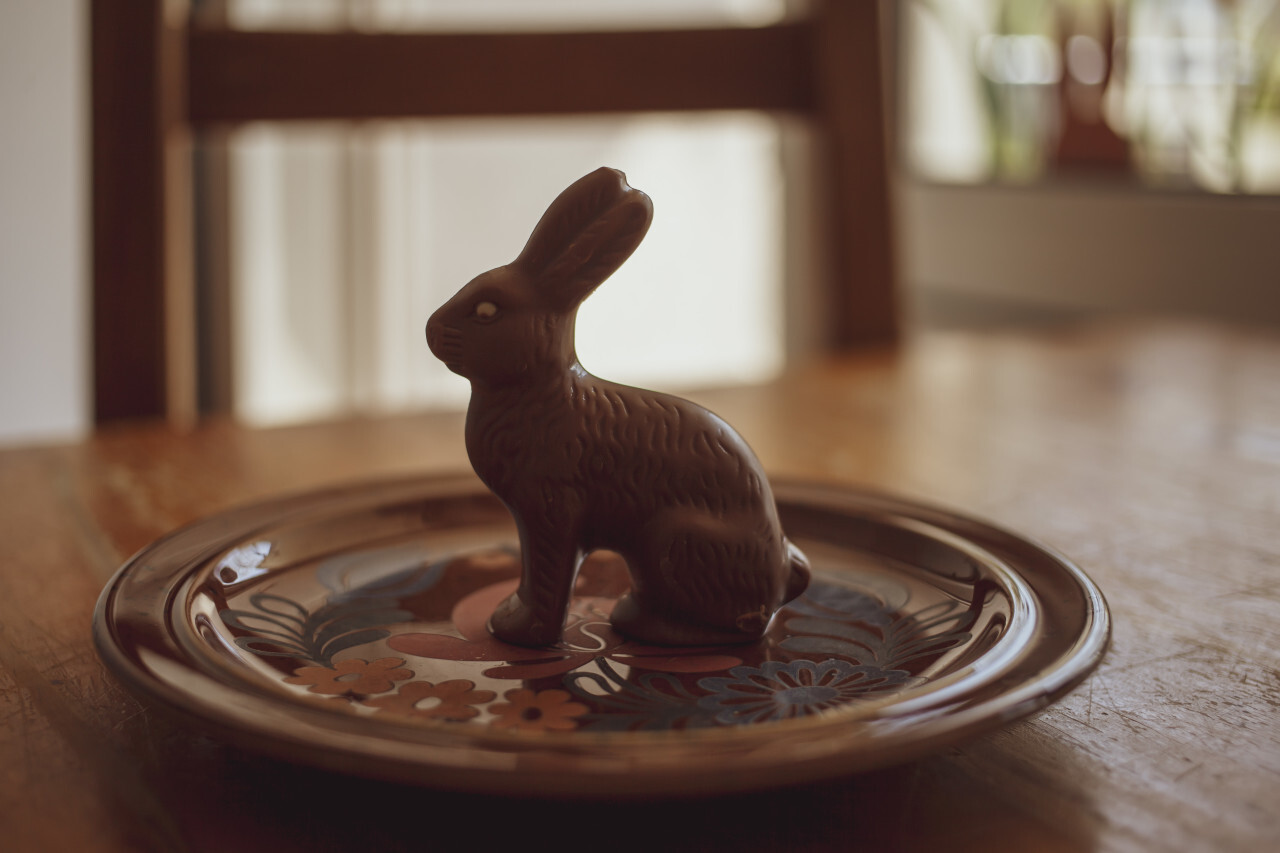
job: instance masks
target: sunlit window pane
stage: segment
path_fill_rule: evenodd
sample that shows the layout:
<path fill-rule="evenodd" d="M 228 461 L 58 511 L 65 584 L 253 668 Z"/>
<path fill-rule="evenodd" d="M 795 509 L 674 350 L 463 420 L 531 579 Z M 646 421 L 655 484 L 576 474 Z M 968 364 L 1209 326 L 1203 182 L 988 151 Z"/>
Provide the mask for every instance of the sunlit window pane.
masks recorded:
<path fill-rule="evenodd" d="M 1086 172 L 1137 175 L 1146 185 L 1227 192 L 1280 193 L 1280 5 L 1273 0 L 1132 0 L 1123 3 L 1098 0 L 914 0 L 905 15 L 906 151 L 913 173 L 932 180 L 958 182 L 1039 180 L 1049 175 Z"/>
<path fill-rule="evenodd" d="M 599 118 L 459 120 L 256 126 L 237 132 L 232 148 L 234 410 L 244 419 L 261 425 L 336 415 L 465 403 L 468 385 L 430 357 L 422 335 L 429 314 L 473 276 L 514 259 L 546 206 L 568 183 L 604 164 L 621 169 L 656 201 L 653 228 L 633 258 L 582 307 L 577 346 L 584 365 L 607 378 L 669 390 L 769 378 L 783 361 L 781 240 L 783 229 L 778 127 L 759 114 L 720 113 Z M 251 28 L 514 29 L 765 24 L 777 18 L 785 4 L 776 0 L 590 0 L 380 0 L 239 0 L 230 7 L 232 24 Z"/>

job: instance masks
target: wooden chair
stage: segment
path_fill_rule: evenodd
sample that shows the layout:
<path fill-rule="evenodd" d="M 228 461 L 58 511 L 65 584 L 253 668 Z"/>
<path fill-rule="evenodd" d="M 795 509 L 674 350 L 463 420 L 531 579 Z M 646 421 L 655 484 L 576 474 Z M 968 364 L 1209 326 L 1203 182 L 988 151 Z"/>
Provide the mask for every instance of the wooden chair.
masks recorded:
<path fill-rule="evenodd" d="M 814 221 L 829 223 L 829 279 L 822 292 L 825 338 L 837 347 L 892 340 L 897 333 L 878 8 L 877 2 L 815 1 L 811 17 L 764 27 L 659 31 L 498 34 L 250 32 L 193 25 L 178 0 L 93 0 L 92 17 L 94 398 L 98 423 L 127 418 L 191 416 L 196 412 L 195 303 L 193 280 L 192 133 L 249 121 L 751 109 L 800 115 L 815 123 L 821 141 L 812 179 L 822 209 Z"/>

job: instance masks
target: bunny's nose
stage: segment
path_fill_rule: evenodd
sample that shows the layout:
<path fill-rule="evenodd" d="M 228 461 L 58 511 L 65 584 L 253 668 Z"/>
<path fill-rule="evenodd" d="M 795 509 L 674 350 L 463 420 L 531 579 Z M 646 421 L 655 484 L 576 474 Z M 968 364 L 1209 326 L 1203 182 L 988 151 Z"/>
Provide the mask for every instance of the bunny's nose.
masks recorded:
<path fill-rule="evenodd" d="M 429 348 L 433 353 L 437 353 L 441 332 L 440 324 L 434 315 L 428 320 L 425 329 L 425 336 Z"/>

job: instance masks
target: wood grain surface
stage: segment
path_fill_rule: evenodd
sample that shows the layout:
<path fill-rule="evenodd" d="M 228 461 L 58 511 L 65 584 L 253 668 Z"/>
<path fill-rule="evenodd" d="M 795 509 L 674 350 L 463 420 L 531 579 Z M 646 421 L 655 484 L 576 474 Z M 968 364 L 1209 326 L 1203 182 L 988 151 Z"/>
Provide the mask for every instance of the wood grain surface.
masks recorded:
<path fill-rule="evenodd" d="M 374 476 L 466 469 L 460 415 L 426 415 L 256 431 L 217 421 L 184 433 L 148 423 L 110 428 L 79 444 L 0 451 L 0 848 L 8 851 L 525 849 L 530 833 L 551 833 L 558 847 L 603 846 L 613 850 L 1272 850 L 1280 836 L 1280 335 L 1201 325 L 1164 323 L 1078 327 L 1015 333 L 933 333 L 900 348 L 801 367 L 772 385 L 692 395 L 737 426 L 773 474 L 869 485 L 994 521 L 1068 554 L 1102 586 L 1114 614 L 1113 645 L 1101 668 L 1070 696 L 1031 720 L 914 763 L 817 786 L 730 798 L 590 806 L 430 792 L 289 766 L 222 745 L 141 706 L 107 674 L 91 647 L 90 618 L 98 592 L 125 557 L 177 526 L 245 501 Z"/>

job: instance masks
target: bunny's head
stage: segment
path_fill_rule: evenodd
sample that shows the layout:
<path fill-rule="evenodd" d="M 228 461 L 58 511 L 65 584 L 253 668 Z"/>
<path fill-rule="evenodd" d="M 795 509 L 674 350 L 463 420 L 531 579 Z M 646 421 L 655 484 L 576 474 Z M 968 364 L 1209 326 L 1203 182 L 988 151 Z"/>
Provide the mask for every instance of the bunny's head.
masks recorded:
<path fill-rule="evenodd" d="M 652 218 L 652 203 L 646 194 L 629 186 L 622 172 L 603 167 L 575 182 L 556 198 L 536 226 L 524 249 L 513 262 L 477 276 L 432 315 L 425 330 L 430 350 L 453 371 L 473 381 L 495 386 L 525 381 L 535 375 L 565 370 L 575 362 L 574 323 L 579 304 L 631 255 L 645 236 Z"/>

